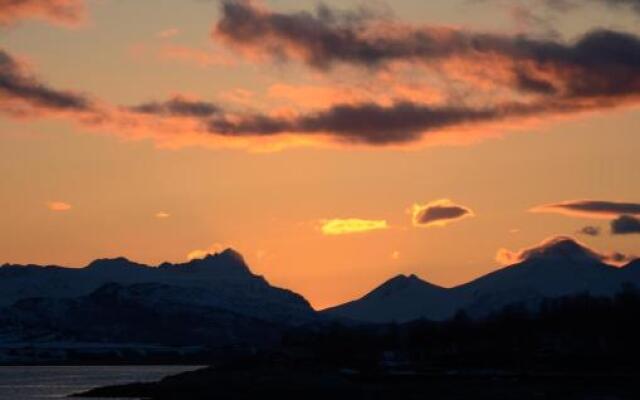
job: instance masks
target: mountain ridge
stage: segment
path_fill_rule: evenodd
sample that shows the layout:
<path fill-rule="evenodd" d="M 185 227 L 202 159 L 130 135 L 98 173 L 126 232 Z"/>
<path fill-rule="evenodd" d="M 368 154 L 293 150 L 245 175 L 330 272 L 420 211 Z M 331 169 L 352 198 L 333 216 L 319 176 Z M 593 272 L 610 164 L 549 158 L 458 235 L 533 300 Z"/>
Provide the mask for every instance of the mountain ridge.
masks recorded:
<path fill-rule="evenodd" d="M 635 260 L 622 267 L 616 267 L 605 262 L 601 255 L 568 237 L 560 237 L 544 243 L 538 247 L 523 251 L 516 263 L 501 268 L 462 284 L 448 288 L 441 287 L 425 281 L 413 274 L 413 280 L 421 282 L 403 290 L 399 285 L 394 285 L 394 290 L 382 300 L 379 293 L 390 293 L 386 288 L 389 283 L 403 275 L 397 276 L 376 287 L 361 298 L 321 310 L 322 314 L 354 321 L 379 323 L 406 322 L 417 319 L 441 320 L 453 317 L 457 311 L 463 310 L 474 316 L 484 316 L 511 304 L 518 303 L 534 306 L 547 298 L 554 298 L 588 292 L 595 295 L 611 296 L 629 282 L 640 287 L 640 259 Z"/>
<path fill-rule="evenodd" d="M 88 296 L 106 285 L 114 283 L 126 287 L 142 284 L 153 284 L 179 288 L 185 294 L 190 290 L 195 292 L 206 291 L 211 301 L 230 310 L 269 320 L 271 316 L 265 310 L 277 310 L 276 314 L 286 314 L 290 311 L 291 323 L 298 319 L 307 320 L 314 312 L 308 301 L 302 296 L 290 290 L 273 286 L 263 277 L 252 273 L 249 267 L 239 253 L 231 249 L 183 263 L 162 263 L 156 267 L 131 261 L 123 257 L 94 260 L 82 268 L 72 268 L 56 266 L 46 266 L 6 264 L 0 267 L 0 307 L 8 307 L 22 299 L 29 298 L 45 298 L 58 299 Z M 286 317 L 278 317 L 280 321 Z M 176 298 L 176 303 L 182 299 Z"/>
<path fill-rule="evenodd" d="M 96 259 L 82 268 L 70 268 L 50 265 L 44 266 L 6 264 L 0 267 L 0 307 L 8 307 L 23 298 L 70 298 L 87 296 L 112 282 L 133 290 L 141 284 L 154 284 L 164 287 L 162 294 L 179 293 L 187 298 L 189 293 L 207 292 L 209 306 L 220 307 L 252 317 L 281 322 L 292 320 L 308 321 L 317 315 L 356 321 L 382 323 L 394 321 L 403 322 L 423 318 L 438 320 L 449 318 L 462 309 L 477 317 L 485 315 L 513 303 L 536 304 L 545 299 L 587 292 L 597 295 L 612 295 L 626 283 L 640 284 L 640 259 L 634 260 L 619 268 L 609 265 L 606 258 L 569 237 L 559 237 L 514 255 L 514 263 L 459 285 L 447 288 L 425 281 L 415 274 L 397 275 L 385 281 L 360 298 L 316 312 L 304 297 L 290 290 L 271 286 L 265 278 L 253 273 L 240 253 L 232 249 L 180 263 L 165 262 L 155 266 L 138 263 L 123 257 Z M 183 300 L 176 295 L 173 300 L 176 304 Z"/>

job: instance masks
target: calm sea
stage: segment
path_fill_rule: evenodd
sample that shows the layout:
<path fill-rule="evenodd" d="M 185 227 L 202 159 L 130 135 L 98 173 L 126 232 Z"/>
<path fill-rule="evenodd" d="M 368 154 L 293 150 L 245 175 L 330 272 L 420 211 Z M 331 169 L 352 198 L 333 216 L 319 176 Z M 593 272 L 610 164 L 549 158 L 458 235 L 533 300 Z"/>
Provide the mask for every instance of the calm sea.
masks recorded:
<path fill-rule="evenodd" d="M 0 400 L 28 400 L 61 399 L 70 394 L 79 392 L 99 386 L 136 382 L 154 381 L 166 376 L 186 371 L 201 368 L 196 366 L 63 366 L 59 367 L 45 366 L 11 367 L 0 366 Z"/>

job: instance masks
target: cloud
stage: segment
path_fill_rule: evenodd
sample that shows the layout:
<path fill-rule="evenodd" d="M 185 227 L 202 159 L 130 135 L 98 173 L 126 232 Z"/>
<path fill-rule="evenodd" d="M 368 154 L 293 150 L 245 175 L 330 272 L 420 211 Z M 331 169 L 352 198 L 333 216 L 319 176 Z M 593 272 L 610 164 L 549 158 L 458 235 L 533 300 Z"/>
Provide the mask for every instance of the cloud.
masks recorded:
<path fill-rule="evenodd" d="M 498 250 L 496 257 L 496 261 L 503 265 L 511 265 L 533 259 L 546 259 L 553 258 L 572 259 L 578 261 L 594 260 L 614 265 L 623 265 L 636 257 L 616 252 L 606 254 L 597 251 L 590 248 L 586 245 L 569 236 L 556 236 L 545 240 L 535 246 L 515 251 L 508 250 L 503 248 Z"/>
<path fill-rule="evenodd" d="M 0 49 L 0 103 L 5 112 L 18 115 L 38 111 L 88 111 L 91 107 L 91 101 L 84 96 L 73 92 L 54 89 L 40 81 L 29 72 L 26 67 L 4 50 Z"/>
<path fill-rule="evenodd" d="M 346 63 L 371 69 L 394 62 L 420 64 L 419 73 L 426 74 L 425 65 L 437 62 L 450 63 L 441 72 L 457 82 L 455 74 L 472 75 L 478 70 L 491 71 L 490 84 L 501 87 L 488 90 L 476 82 L 467 88 L 472 98 L 464 101 L 450 92 L 430 98 L 393 92 L 387 99 L 328 95 L 322 105 L 300 111 L 299 104 L 275 109 L 246 107 L 238 110 L 219 104 L 178 97 L 126 107 L 99 103 L 78 92 L 55 89 L 37 79 L 7 53 L 0 52 L 0 104 L 4 112 L 19 116 L 49 112 L 64 113 L 72 120 L 89 129 L 112 132 L 127 138 L 152 138 L 161 146 L 177 147 L 198 145 L 215 148 L 225 147 L 275 150 L 292 146 L 341 146 L 345 145 L 398 146 L 469 143 L 500 134 L 498 130 L 522 126 L 523 122 L 596 110 L 629 102 L 640 94 L 640 40 L 633 35 L 604 30 L 591 32 L 571 43 L 436 27 L 422 27 L 399 23 L 380 13 L 363 8 L 352 11 L 337 11 L 322 5 L 316 12 L 279 13 L 259 8 L 249 1 L 222 1 L 222 17 L 215 30 L 215 36 L 234 46 L 268 53 L 285 59 L 297 58 L 316 68 L 328 69 L 337 63 Z M 208 52 L 176 47 L 172 56 L 208 64 L 218 62 Z M 293 103 L 296 95 L 289 87 L 275 87 Z M 385 82 L 385 87 L 400 87 L 394 82 Z M 495 90 L 516 95 L 497 96 Z M 466 75 L 467 82 L 475 82 L 476 77 Z M 451 81 L 442 85 L 452 91 Z"/>
<path fill-rule="evenodd" d="M 48 209 L 52 211 L 59 212 L 63 212 L 68 211 L 73 207 L 68 203 L 60 201 L 51 201 L 53 202 L 49 202 L 46 204 Z"/>
<path fill-rule="evenodd" d="M 301 58 L 312 65 L 323 68 L 336 59 L 351 60 L 355 62 L 362 58 L 373 63 L 384 56 L 384 52 L 377 48 L 375 43 L 371 43 L 365 40 L 356 33 L 369 20 L 376 15 L 368 9 L 362 8 L 352 12 L 337 11 L 321 4 L 315 14 L 300 12 L 289 14 L 272 12 L 265 9 L 259 9 L 253 2 L 246 0 L 222 0 L 222 17 L 214 29 L 213 34 L 215 38 L 221 39 L 230 44 L 249 50 L 266 52 L 278 58 L 287 58 L 292 57 Z M 380 43 L 378 47 L 385 47 L 389 43 Z"/>
<path fill-rule="evenodd" d="M 640 219 L 629 215 L 622 215 L 617 218 L 611 221 L 611 233 L 616 235 L 629 234 L 640 234 Z"/>
<path fill-rule="evenodd" d="M 363 233 L 372 231 L 389 229 L 386 220 L 369 220 L 353 218 L 348 219 L 336 219 L 324 220 L 322 221 L 321 232 L 325 235 L 331 236 L 348 234 Z"/>
<path fill-rule="evenodd" d="M 220 17 L 212 36 L 235 49 L 251 53 L 271 56 L 279 60 L 299 60 L 316 69 L 327 72 L 339 63 L 377 71 L 399 64 L 411 66 L 413 74 L 431 75 L 445 90 L 439 103 L 414 101 L 398 98 L 391 104 L 362 101 L 336 104 L 290 118 L 274 117 L 261 113 L 214 119 L 208 123 L 211 132 L 229 136 L 272 136 L 284 134 L 311 135 L 325 134 L 339 142 L 381 145 L 420 142 L 428 132 L 454 130 L 491 123 L 503 124 L 519 119 L 568 115 L 638 103 L 640 99 L 640 38 L 633 34 L 604 29 L 592 30 L 571 41 L 472 31 L 457 28 L 409 25 L 364 8 L 353 11 L 338 11 L 322 5 L 314 12 L 305 11 L 286 13 L 272 11 L 247 0 L 224 0 Z M 466 84 L 470 100 L 462 103 L 456 95 L 453 82 Z M 470 137 L 480 138 L 488 136 L 486 132 L 476 130 Z M 480 76 L 491 69 L 490 78 Z"/>
<path fill-rule="evenodd" d="M 465 218 L 474 216 L 474 213 L 468 208 L 453 203 L 447 199 L 441 199 L 423 205 L 415 204 L 412 207 L 412 221 L 414 226 L 421 227 L 444 226 L 448 224 Z"/>
<path fill-rule="evenodd" d="M 604 218 L 609 219 L 623 214 L 640 215 L 640 203 L 593 200 L 573 200 L 543 205 L 532 208 L 528 211 L 535 212 L 558 213 L 570 216 L 588 218 Z"/>
<path fill-rule="evenodd" d="M 178 145 L 194 143 L 214 146 L 251 147 L 262 142 L 269 144 L 269 136 L 286 145 L 290 143 L 312 143 L 300 138 L 304 136 L 315 137 L 315 142 L 358 143 L 373 145 L 402 144 L 418 141 L 424 132 L 453 127 L 461 128 L 467 124 L 503 119 L 510 115 L 522 115 L 531 111 L 514 105 L 488 108 L 476 108 L 460 106 L 431 106 L 409 102 L 400 102 L 386 106 L 373 103 L 337 104 L 326 109 L 301 113 L 289 113 L 285 116 L 265 113 L 234 113 L 217 104 L 176 96 L 164 101 L 154 101 L 129 107 L 116 107 L 106 104 L 98 105 L 86 96 L 72 91 L 55 89 L 40 81 L 13 57 L 2 51 L 0 55 L 0 101 L 4 106 L 3 111 L 16 116 L 30 116 L 54 112 L 58 114 L 64 113 L 72 120 L 92 129 L 112 131 L 130 138 L 152 137 L 158 141 Z M 285 137 L 298 136 L 292 139 Z"/>
<path fill-rule="evenodd" d="M 165 219 L 170 217 L 170 214 L 166 212 L 162 211 L 155 213 L 155 217 L 159 219 Z"/>
<path fill-rule="evenodd" d="M 602 230 L 598 227 L 589 225 L 582 228 L 576 233 L 589 236 L 599 236 L 601 231 Z"/>
<path fill-rule="evenodd" d="M 500 107 L 478 108 L 459 106 L 432 106 L 409 102 L 401 102 L 386 106 L 370 103 L 348 104 L 338 104 L 322 111 L 313 111 L 291 117 L 282 117 L 263 114 L 248 114 L 229 117 L 212 118 L 208 123 L 209 130 L 213 133 L 225 136 L 272 136 L 290 133 L 301 135 L 325 135 L 339 142 L 361 143 L 376 145 L 400 144 L 418 141 L 426 132 L 478 123 L 506 119 L 510 116 L 523 115 L 534 112 L 526 107 L 513 104 Z"/>
<path fill-rule="evenodd" d="M 151 102 L 131 107 L 132 111 L 145 114 L 151 114 L 161 116 L 190 117 L 203 118 L 213 116 L 221 111 L 219 107 L 212 103 L 203 101 L 191 100 L 180 96 L 176 96 L 167 101 L 159 102 Z"/>
<path fill-rule="evenodd" d="M 569 110 L 566 106 L 556 104 L 552 101 L 548 101 L 544 104 L 511 103 L 482 107 L 459 105 L 432 105 L 400 100 L 390 105 L 382 105 L 371 102 L 335 104 L 323 110 L 294 113 L 284 116 L 260 113 L 236 114 L 226 114 L 210 119 L 207 123 L 210 133 L 229 137 L 265 137 L 283 135 L 311 136 L 328 138 L 332 142 L 352 144 L 364 144 L 378 146 L 417 143 L 426 140 L 427 134 L 435 139 L 435 134 L 451 134 L 452 139 L 449 143 L 468 143 L 476 139 L 491 136 L 490 129 L 484 130 L 477 128 L 485 123 L 487 128 L 492 123 L 507 123 L 523 118 Z M 459 137 L 455 137 L 455 133 L 460 133 Z"/>
<path fill-rule="evenodd" d="M 60 25 L 71 26 L 75 26 L 83 22 L 86 17 L 86 12 L 84 0 L 0 0 L 0 25 L 9 25 L 23 19 L 40 19 Z"/>
<path fill-rule="evenodd" d="M 453 59 L 464 59 L 470 62 L 482 60 L 506 65 L 509 72 L 511 88 L 519 91 L 552 96 L 567 101 L 583 98 L 615 98 L 640 94 L 640 39 L 634 35 L 610 30 L 595 30 L 585 34 L 572 43 L 535 39 L 521 35 L 513 36 L 428 26 L 411 26 L 363 12 L 347 14 L 322 6 L 314 13 L 307 12 L 281 13 L 259 8 L 249 1 L 227 0 L 222 2 L 222 17 L 214 29 L 214 36 L 235 47 L 256 52 L 265 52 L 279 59 L 300 59 L 312 67 L 326 69 L 339 62 L 371 68 L 391 62 L 430 63 Z"/>

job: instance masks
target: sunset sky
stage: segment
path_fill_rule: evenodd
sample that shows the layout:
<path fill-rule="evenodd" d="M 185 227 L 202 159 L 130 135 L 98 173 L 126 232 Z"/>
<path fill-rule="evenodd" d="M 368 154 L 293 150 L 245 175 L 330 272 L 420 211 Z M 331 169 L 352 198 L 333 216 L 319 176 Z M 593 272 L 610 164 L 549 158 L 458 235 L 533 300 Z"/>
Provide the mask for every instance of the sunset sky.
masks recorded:
<path fill-rule="evenodd" d="M 640 253 L 640 111 L 640 1 L 630 0 L 544 0 L 356 1 L 77 0 L 0 0 L 0 262 L 51 264 L 80 267 L 97 258 L 122 256 L 144 263 L 179 262 L 232 246 L 243 254 L 253 270 L 273 283 L 301 293 L 318 309 L 358 297 L 395 274 L 415 274 L 432 283 L 450 287 L 499 268 L 517 251 L 558 235 L 569 235 L 620 262 Z"/>

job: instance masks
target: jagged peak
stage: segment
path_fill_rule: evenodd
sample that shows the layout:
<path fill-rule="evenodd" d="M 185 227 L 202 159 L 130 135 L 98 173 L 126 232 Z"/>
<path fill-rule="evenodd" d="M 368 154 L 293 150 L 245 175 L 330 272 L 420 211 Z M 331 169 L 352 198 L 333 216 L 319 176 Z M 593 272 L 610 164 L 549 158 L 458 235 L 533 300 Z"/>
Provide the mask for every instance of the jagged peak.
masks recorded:
<path fill-rule="evenodd" d="M 215 254 L 210 254 L 203 258 L 203 260 L 222 259 L 226 259 L 239 262 L 246 265 L 244 258 L 240 253 L 232 248 L 227 248 L 221 252 L 213 253 Z"/>
<path fill-rule="evenodd" d="M 236 276 L 240 275 L 244 276 L 249 275 L 254 276 L 241 254 L 233 249 L 229 248 L 221 252 L 209 254 L 202 258 L 196 258 L 184 263 L 179 264 L 163 263 L 159 268 L 179 268 L 186 271 L 197 272 L 209 272 L 221 275 L 230 276 Z"/>

